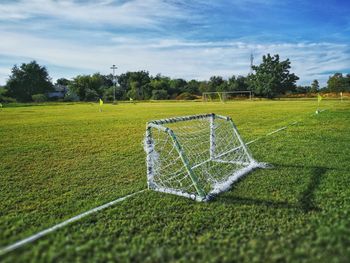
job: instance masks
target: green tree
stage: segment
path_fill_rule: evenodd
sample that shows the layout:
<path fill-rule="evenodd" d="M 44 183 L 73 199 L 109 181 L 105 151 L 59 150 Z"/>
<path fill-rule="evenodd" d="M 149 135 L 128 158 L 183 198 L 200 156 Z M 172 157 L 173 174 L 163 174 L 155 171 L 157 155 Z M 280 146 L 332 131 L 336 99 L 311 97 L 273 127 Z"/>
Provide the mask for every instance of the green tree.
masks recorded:
<path fill-rule="evenodd" d="M 236 77 L 237 76 L 233 75 L 228 79 L 228 89 L 231 91 L 237 90 Z"/>
<path fill-rule="evenodd" d="M 150 84 L 152 88 L 152 98 L 155 99 L 155 97 L 154 91 L 157 90 L 156 94 L 157 94 L 156 96 L 159 96 L 159 90 L 164 90 L 167 95 L 166 98 L 165 98 L 164 93 L 163 91 L 161 94 L 162 98 L 160 99 L 164 99 L 169 98 L 168 97 L 170 88 L 170 78 L 162 76 L 158 74 L 156 77 L 151 80 Z"/>
<path fill-rule="evenodd" d="M 172 99 L 173 98 L 174 98 L 179 94 L 183 92 L 185 92 L 186 86 L 187 86 L 187 82 L 183 79 L 173 79 L 169 81 L 169 88 L 168 93 Z"/>
<path fill-rule="evenodd" d="M 118 83 L 122 91 L 125 95 L 127 97 L 129 97 L 137 99 L 149 99 L 152 95 L 152 90 L 149 85 L 151 80 L 151 78 L 148 71 L 137 71 L 135 72 L 130 72 L 124 73 L 118 76 Z"/>
<path fill-rule="evenodd" d="M 0 87 L 0 102 L 6 103 L 11 102 L 15 102 L 16 100 L 14 98 L 8 97 L 7 93 L 7 89 L 3 88 L 5 87 Z"/>
<path fill-rule="evenodd" d="M 47 70 L 44 66 L 40 66 L 36 61 L 32 61 L 28 64 L 24 63 L 18 68 L 16 64 L 13 68 L 9 79 L 6 84 L 9 96 L 15 98 L 19 101 L 24 102 L 32 101 L 32 95 L 37 94 L 44 94 L 53 90 L 53 85 L 50 77 Z"/>
<path fill-rule="evenodd" d="M 310 92 L 313 93 L 317 93 L 319 90 L 319 84 L 318 80 L 314 79 L 316 80 L 312 80 L 314 81 L 312 82 Z"/>
<path fill-rule="evenodd" d="M 295 90 L 295 93 L 300 94 L 305 94 L 310 92 L 311 88 L 310 86 L 297 86 Z"/>
<path fill-rule="evenodd" d="M 73 91 L 69 89 L 68 88 L 68 92 L 67 92 L 64 97 L 64 101 L 73 101 L 71 102 L 79 101 L 80 99 L 78 95 Z"/>
<path fill-rule="evenodd" d="M 252 69 L 256 72 L 249 75 L 249 83 L 255 94 L 259 96 L 265 96 L 269 98 L 272 98 L 279 94 L 283 94 L 289 91 L 294 91 L 296 87 L 296 82 L 299 78 L 293 73 L 290 73 L 289 69 L 291 68 L 289 59 L 280 62 L 279 55 L 275 55 L 272 57 L 269 53 L 265 56 L 264 54 L 262 63 L 258 66 L 253 66 Z"/>
<path fill-rule="evenodd" d="M 329 91 L 332 92 L 339 92 L 350 91 L 350 75 L 348 74 L 344 77 L 342 73 L 336 73 L 332 76 L 330 76 L 327 82 L 327 86 Z"/>
<path fill-rule="evenodd" d="M 98 73 L 96 73 L 92 75 L 79 75 L 72 80 L 69 84 L 69 89 L 79 96 L 80 100 L 90 101 L 94 101 L 103 95 L 104 89 L 106 89 L 104 76 Z"/>
<path fill-rule="evenodd" d="M 212 76 L 209 81 L 208 84 L 208 91 L 210 92 L 223 91 L 227 91 L 228 88 L 227 83 L 221 76 Z"/>
<path fill-rule="evenodd" d="M 130 85 L 131 89 L 128 91 L 127 96 L 135 100 L 139 100 L 144 98 L 142 89 L 141 88 L 141 83 L 137 81 L 131 81 Z"/>
<path fill-rule="evenodd" d="M 32 95 L 32 100 L 35 102 L 43 102 L 47 101 L 48 98 L 47 97 L 45 94 L 34 94 L 36 95 Z"/>
<path fill-rule="evenodd" d="M 245 91 L 249 90 L 249 87 L 247 78 L 243 76 L 237 76 L 237 79 L 235 75 L 232 76 L 232 77 L 228 79 L 228 83 L 229 91 Z"/>
<path fill-rule="evenodd" d="M 200 93 L 199 88 L 200 84 L 201 83 L 196 80 L 193 79 L 189 81 L 185 87 L 183 91 L 183 92 L 187 92 L 191 94 L 199 95 Z"/>
<path fill-rule="evenodd" d="M 201 81 L 199 85 L 199 90 L 201 94 L 204 92 L 208 92 L 209 90 L 209 86 L 207 81 Z"/>
<path fill-rule="evenodd" d="M 120 86 L 114 87 L 115 86 L 111 86 L 103 89 L 103 97 L 102 95 L 103 101 L 111 101 L 111 103 L 114 99 L 114 93 L 115 91 L 115 96 L 116 100 L 122 100 L 126 99 L 126 94 L 125 94 Z"/>
<path fill-rule="evenodd" d="M 152 99 L 155 100 L 161 100 L 168 99 L 168 94 L 166 90 L 153 90 L 152 93 Z"/>
<path fill-rule="evenodd" d="M 68 86 L 70 84 L 70 80 L 69 80 L 65 78 L 60 78 L 58 79 L 57 79 L 55 84 L 57 85 Z"/>

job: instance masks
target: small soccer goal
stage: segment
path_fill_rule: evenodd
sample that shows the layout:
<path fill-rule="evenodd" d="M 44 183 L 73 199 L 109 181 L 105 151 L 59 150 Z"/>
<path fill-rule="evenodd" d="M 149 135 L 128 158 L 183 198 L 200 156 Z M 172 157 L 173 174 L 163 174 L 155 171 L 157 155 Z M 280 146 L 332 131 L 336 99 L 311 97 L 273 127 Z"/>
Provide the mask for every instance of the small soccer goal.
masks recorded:
<path fill-rule="evenodd" d="M 147 176 L 149 189 L 174 194 L 191 198 L 200 201 L 204 201 L 208 200 L 213 196 L 221 192 L 228 190 L 231 184 L 254 169 L 264 165 L 254 160 L 249 150 L 241 138 L 235 125 L 231 118 L 214 114 L 205 114 L 203 115 L 196 115 L 151 121 L 147 123 L 146 134 L 144 144 L 145 150 L 147 154 Z"/>

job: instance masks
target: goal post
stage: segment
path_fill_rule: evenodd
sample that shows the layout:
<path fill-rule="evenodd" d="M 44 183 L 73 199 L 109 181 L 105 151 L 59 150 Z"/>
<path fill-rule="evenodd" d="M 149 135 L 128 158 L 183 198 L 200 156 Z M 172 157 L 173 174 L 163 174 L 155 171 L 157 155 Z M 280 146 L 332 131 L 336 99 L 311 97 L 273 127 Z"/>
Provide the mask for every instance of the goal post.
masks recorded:
<path fill-rule="evenodd" d="M 259 167 L 263 167 L 263 164 L 257 162 L 252 156 L 248 148 L 243 141 L 233 121 L 230 117 L 213 114 L 194 115 L 151 121 L 147 123 L 144 145 L 147 156 L 146 160 L 147 166 L 147 180 L 149 189 L 184 196 L 199 201 L 209 200 L 214 195 L 229 189 L 230 185 L 242 176 Z"/>
<path fill-rule="evenodd" d="M 203 92 L 202 95 L 202 99 L 204 102 L 217 101 L 225 102 L 231 99 L 236 98 L 240 98 L 244 97 L 250 99 L 248 100 L 252 100 L 253 93 L 251 92 L 253 91 L 230 91 L 228 92 Z"/>

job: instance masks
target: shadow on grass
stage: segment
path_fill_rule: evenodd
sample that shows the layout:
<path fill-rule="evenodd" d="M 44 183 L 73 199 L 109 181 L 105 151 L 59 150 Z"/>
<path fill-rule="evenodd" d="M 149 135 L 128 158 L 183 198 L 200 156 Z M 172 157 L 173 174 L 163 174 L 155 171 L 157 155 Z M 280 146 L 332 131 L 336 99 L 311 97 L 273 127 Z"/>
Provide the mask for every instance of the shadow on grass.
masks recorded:
<path fill-rule="evenodd" d="M 215 201 L 227 204 L 249 205 L 268 206 L 266 207 L 276 208 L 280 208 L 295 209 L 296 205 L 288 203 L 289 202 L 271 200 L 261 199 L 250 198 L 235 196 L 234 197 L 230 196 L 224 196 L 226 195 L 222 196 L 215 197 Z"/>
<path fill-rule="evenodd" d="M 295 209 L 303 211 L 304 213 L 313 212 L 317 212 L 321 210 L 315 202 L 315 192 L 321 183 L 324 176 L 328 170 L 332 170 L 332 168 L 320 167 L 314 166 L 316 167 L 293 166 L 283 165 L 275 165 L 274 163 L 273 167 L 284 167 L 303 168 L 303 169 L 307 168 L 312 169 L 311 176 L 306 188 L 300 195 L 297 203 L 291 203 L 284 201 L 280 201 L 261 199 L 250 198 L 235 196 L 234 197 L 230 196 L 223 195 L 216 198 L 216 202 L 220 202 L 228 204 L 249 205 L 268 206 L 266 207 L 274 208 Z"/>
<path fill-rule="evenodd" d="M 318 211 L 322 210 L 315 204 L 315 190 L 317 189 L 321 182 L 328 169 L 327 169 L 323 167 L 313 167 L 312 174 L 312 175 L 308 184 L 307 188 L 302 193 L 299 199 L 299 205 L 304 212 Z"/>

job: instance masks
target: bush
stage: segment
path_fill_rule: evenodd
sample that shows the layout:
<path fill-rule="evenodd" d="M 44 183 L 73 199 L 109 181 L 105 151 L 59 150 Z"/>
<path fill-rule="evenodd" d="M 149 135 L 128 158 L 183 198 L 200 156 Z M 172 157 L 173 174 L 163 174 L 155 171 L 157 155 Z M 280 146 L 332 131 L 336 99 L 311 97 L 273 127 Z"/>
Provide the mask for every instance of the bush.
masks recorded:
<path fill-rule="evenodd" d="M 168 94 L 166 90 L 153 90 L 152 93 L 152 99 L 155 100 L 159 100 L 168 99 Z"/>
<path fill-rule="evenodd" d="M 7 94 L 7 90 L 4 88 L 0 87 L 0 102 L 5 103 L 17 102 L 15 101 L 17 100 L 11 97 L 6 96 Z"/>
<path fill-rule="evenodd" d="M 196 96 L 188 92 L 184 92 L 182 93 L 175 98 L 178 100 L 192 100 L 196 99 Z"/>
<path fill-rule="evenodd" d="M 43 102 L 47 101 L 47 96 L 44 94 L 36 94 L 32 95 L 32 100 L 35 102 Z"/>
<path fill-rule="evenodd" d="M 5 103 L 11 103 L 16 102 L 18 101 L 14 98 L 10 97 L 0 96 L 0 102 Z"/>

